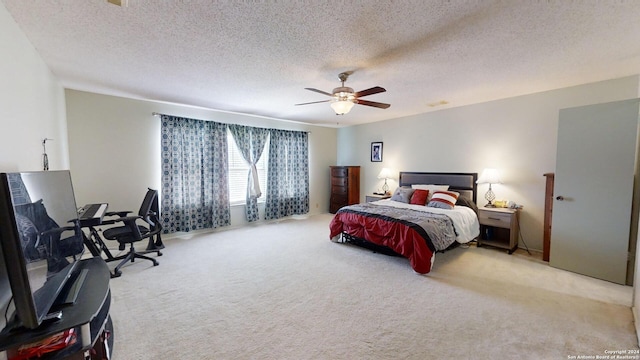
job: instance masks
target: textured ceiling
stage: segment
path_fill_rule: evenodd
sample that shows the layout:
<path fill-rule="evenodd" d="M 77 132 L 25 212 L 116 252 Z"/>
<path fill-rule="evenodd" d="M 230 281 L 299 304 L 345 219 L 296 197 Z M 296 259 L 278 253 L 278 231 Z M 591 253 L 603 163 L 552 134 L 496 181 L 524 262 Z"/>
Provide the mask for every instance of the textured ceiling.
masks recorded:
<path fill-rule="evenodd" d="M 292 1 L 128 0 L 128 7 L 120 7 L 102 0 L 2 0 L 7 9 L 64 87 L 113 95 L 170 102 L 329 126 L 344 126 L 382 120 L 630 75 L 640 74 L 640 2 L 635 0 L 549 1 L 512 0 L 508 1 Z M 326 100 L 324 95 L 303 89 L 308 86 L 329 92 L 340 84 L 336 75 L 343 71 L 353 71 L 346 84 L 357 91 L 380 85 L 388 90 L 365 99 L 392 104 L 387 110 L 356 105 L 348 115 L 335 116 L 328 103 L 294 106 L 298 103 Z M 449 104 L 432 106 L 445 100 Z"/>

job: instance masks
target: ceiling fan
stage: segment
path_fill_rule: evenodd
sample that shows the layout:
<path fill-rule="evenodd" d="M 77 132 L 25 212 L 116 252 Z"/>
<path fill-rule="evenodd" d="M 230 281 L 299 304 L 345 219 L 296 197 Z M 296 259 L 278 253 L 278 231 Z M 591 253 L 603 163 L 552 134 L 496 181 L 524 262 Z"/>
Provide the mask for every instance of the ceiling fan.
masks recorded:
<path fill-rule="evenodd" d="M 378 86 L 356 92 L 352 88 L 343 86 L 348 77 L 353 72 L 341 72 L 338 77 L 342 83 L 342 86 L 333 89 L 332 93 L 312 88 L 305 88 L 305 89 L 326 95 L 332 97 L 332 99 L 327 100 L 295 104 L 296 105 L 305 105 L 318 103 L 331 102 L 331 106 L 337 115 L 344 115 L 350 111 L 354 104 L 376 107 L 377 108 L 386 109 L 390 107 L 390 104 L 364 100 L 359 99 L 362 97 L 387 91 L 385 89 Z"/>

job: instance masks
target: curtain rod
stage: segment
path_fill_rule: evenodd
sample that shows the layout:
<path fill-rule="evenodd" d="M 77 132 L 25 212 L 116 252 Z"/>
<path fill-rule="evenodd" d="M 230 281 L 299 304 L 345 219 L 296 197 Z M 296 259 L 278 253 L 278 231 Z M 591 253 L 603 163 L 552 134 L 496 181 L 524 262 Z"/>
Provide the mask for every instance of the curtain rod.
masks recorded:
<path fill-rule="evenodd" d="M 159 116 L 163 115 L 174 116 L 176 115 L 172 115 L 164 114 L 156 112 L 152 112 L 152 116 Z M 309 131 L 305 131 L 309 134 L 313 133 L 310 131 Z M 183 116 L 179 116 L 177 117 L 181 117 Z M 284 129 L 282 130 L 286 130 L 288 129 Z M 299 131 L 297 130 L 296 130 L 294 131 Z"/>

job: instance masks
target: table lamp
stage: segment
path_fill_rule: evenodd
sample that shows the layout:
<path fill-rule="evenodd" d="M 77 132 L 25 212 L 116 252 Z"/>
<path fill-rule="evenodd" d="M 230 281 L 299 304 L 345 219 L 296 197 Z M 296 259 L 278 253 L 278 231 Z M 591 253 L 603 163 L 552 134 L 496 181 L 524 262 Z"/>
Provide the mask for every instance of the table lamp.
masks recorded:
<path fill-rule="evenodd" d="M 498 184 L 502 183 L 497 169 L 487 168 L 483 170 L 483 171 L 480 177 L 476 182 L 478 184 L 484 184 L 489 183 L 489 189 L 485 194 L 485 198 L 488 203 L 484 206 L 492 208 L 496 206 L 492 203 L 495 198 L 495 194 L 493 193 L 491 185 L 494 184 Z"/>
<path fill-rule="evenodd" d="M 392 171 L 388 168 L 383 168 L 380 172 L 377 177 L 379 179 L 384 179 L 385 181 L 384 185 L 382 187 L 383 192 L 386 194 L 390 193 L 389 192 L 389 187 L 387 183 L 387 179 L 394 177 Z"/>

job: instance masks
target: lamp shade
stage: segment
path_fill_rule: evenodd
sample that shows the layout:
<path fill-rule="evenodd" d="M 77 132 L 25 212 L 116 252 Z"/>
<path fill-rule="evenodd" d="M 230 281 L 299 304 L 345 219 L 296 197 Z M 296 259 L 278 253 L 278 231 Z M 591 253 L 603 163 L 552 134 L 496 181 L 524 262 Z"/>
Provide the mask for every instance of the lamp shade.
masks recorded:
<path fill-rule="evenodd" d="M 337 115 L 343 115 L 348 113 L 354 105 L 355 104 L 351 101 L 347 100 L 339 100 L 331 103 L 331 105 L 330 105 Z"/>
<path fill-rule="evenodd" d="M 393 173 L 391 169 L 387 168 L 383 168 L 380 172 L 377 177 L 379 179 L 388 179 L 393 177 Z"/>
<path fill-rule="evenodd" d="M 489 168 L 485 168 L 487 169 L 484 169 L 479 178 L 476 182 L 478 184 L 501 184 L 502 182 L 499 173 L 497 169 Z"/>

